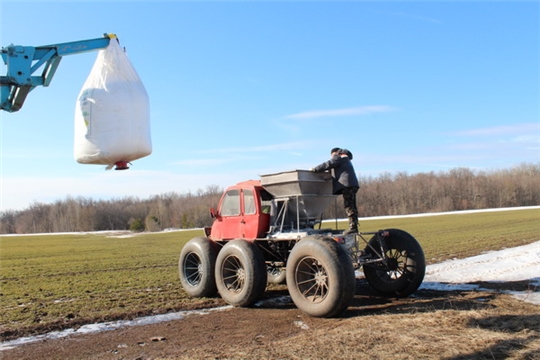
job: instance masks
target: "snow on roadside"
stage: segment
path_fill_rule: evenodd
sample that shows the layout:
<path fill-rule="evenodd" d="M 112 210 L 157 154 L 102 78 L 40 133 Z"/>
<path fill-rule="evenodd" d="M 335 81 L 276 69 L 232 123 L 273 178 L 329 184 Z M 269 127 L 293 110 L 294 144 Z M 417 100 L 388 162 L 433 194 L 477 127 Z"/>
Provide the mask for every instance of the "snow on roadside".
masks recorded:
<path fill-rule="evenodd" d="M 478 282 L 502 282 L 529 281 L 531 291 L 521 292 L 507 292 L 519 299 L 533 304 L 540 305 L 540 241 L 537 242 L 521 246 L 498 251 L 493 251 L 465 259 L 448 260 L 441 263 L 430 265 L 426 268 L 426 274 L 421 289 L 441 290 L 445 291 L 454 290 L 486 290 L 473 283 Z"/>

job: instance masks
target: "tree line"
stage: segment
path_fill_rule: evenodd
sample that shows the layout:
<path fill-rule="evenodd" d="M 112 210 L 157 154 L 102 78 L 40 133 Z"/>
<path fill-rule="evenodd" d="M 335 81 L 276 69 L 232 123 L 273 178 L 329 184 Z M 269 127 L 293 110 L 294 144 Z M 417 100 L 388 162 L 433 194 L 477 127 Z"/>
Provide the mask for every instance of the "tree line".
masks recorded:
<path fill-rule="evenodd" d="M 478 209 L 540 205 L 540 164 L 523 164 L 509 169 L 488 171 L 476 171 L 466 168 L 457 168 L 444 172 L 434 172 L 410 174 L 404 172 L 392 173 L 384 173 L 377 176 L 361 176 L 357 200 L 360 217 L 388 215 L 400 215 Z M 129 197 L 107 200 L 95 200 L 83 197 L 68 197 L 50 204 L 36 202 L 23 210 L 8 210 L 0 213 L 0 234 L 14 234 L 116 230 L 149 231 L 159 231 L 170 228 L 198 228 L 211 225 L 212 221 L 209 211 L 210 207 L 216 207 L 224 190 L 215 184 L 194 193 L 181 194 L 174 192 L 157 195 L 144 199 Z M 337 197 L 336 206 L 330 206 L 322 217 L 329 219 L 346 217 L 343 209 L 341 197 Z"/>

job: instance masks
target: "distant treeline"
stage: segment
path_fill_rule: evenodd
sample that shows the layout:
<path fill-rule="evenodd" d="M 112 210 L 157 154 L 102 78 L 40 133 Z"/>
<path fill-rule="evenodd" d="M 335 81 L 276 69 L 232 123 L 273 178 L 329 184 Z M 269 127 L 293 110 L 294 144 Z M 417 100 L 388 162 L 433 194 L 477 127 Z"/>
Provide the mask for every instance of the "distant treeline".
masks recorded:
<path fill-rule="evenodd" d="M 478 209 L 540 205 L 540 164 L 523 164 L 510 169 L 487 171 L 474 171 L 467 168 L 458 168 L 443 172 L 435 172 L 411 174 L 403 172 L 360 177 L 361 186 L 357 198 L 360 217 L 388 215 L 398 215 Z M 216 207 L 223 189 L 216 185 L 211 185 L 205 190 L 199 190 L 195 193 L 179 194 L 174 192 L 156 195 L 146 199 L 127 197 L 110 200 L 97 200 L 81 197 L 66 197 L 51 204 L 35 203 L 22 211 L 5 211 L 0 214 L 0 233 L 34 233 L 114 230 L 155 231 L 171 228 L 191 228 L 211 225 L 212 221 L 209 212 L 210 207 Z M 330 206 L 323 217 L 328 219 L 346 217 L 343 209 L 341 197 L 338 197 L 336 206 Z"/>

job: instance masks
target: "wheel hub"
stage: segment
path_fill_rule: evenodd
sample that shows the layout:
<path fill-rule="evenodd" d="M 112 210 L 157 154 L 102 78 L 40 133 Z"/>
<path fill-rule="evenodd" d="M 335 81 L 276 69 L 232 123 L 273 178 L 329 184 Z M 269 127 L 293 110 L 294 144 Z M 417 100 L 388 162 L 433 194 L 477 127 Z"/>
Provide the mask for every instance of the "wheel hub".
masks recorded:
<path fill-rule="evenodd" d="M 394 271 L 398 269 L 398 263 L 397 259 L 393 258 L 388 258 L 386 264 L 389 270 Z"/>
<path fill-rule="evenodd" d="M 245 270 L 242 268 L 241 268 L 236 271 L 236 277 L 238 281 L 243 281 L 246 277 Z"/>
<path fill-rule="evenodd" d="M 314 275 L 314 279 L 315 283 L 319 286 L 322 286 L 326 284 L 327 282 L 327 276 L 324 272 L 320 271 L 317 271 Z"/>

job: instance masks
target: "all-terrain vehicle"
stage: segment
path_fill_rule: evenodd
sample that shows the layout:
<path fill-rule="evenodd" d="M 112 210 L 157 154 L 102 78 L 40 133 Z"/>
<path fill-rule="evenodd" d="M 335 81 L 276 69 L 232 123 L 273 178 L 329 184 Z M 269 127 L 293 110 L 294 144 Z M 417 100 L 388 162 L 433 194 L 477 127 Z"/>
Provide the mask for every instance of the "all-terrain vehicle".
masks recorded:
<path fill-rule="evenodd" d="M 268 283 L 286 283 L 291 299 L 301 311 L 316 317 L 333 317 L 342 313 L 349 305 L 355 293 L 356 271 L 362 269 L 367 281 L 374 290 L 384 295 L 402 297 L 412 294 L 422 283 L 425 272 L 425 260 L 423 251 L 417 240 L 407 232 L 397 229 L 388 229 L 344 235 L 341 230 L 321 228 L 323 211 L 336 200 L 332 192 L 332 181 L 329 173 L 315 173 L 303 169 L 269 175 L 262 175 L 261 179 L 242 182 L 228 188 L 222 196 L 217 209 L 210 210 L 214 220 L 212 226 L 204 229 L 205 235 L 191 239 L 182 249 L 179 260 L 179 278 L 186 292 L 192 297 L 210 297 L 219 294 L 228 304 L 241 307 L 251 306 L 263 296 Z"/>

